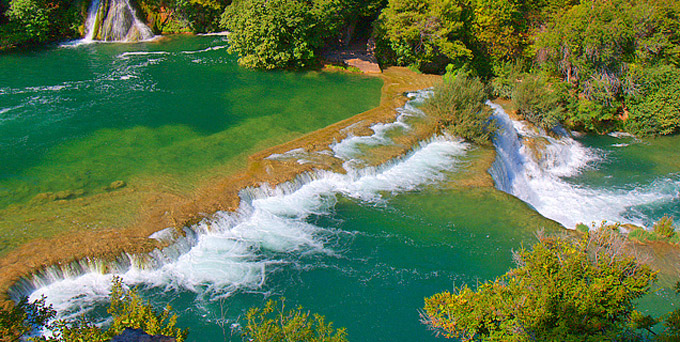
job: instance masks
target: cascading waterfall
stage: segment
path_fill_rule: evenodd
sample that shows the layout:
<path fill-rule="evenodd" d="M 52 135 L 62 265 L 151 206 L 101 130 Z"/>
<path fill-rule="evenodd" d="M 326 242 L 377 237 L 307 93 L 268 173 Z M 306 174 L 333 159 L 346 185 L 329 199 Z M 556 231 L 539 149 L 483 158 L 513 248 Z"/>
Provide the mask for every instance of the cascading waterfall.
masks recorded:
<path fill-rule="evenodd" d="M 144 260 L 126 260 L 118 267 L 101 267 L 89 262 L 75 268 L 80 272 L 65 271 L 55 268 L 23 282 L 11 292 L 14 298 L 27 295 L 34 299 L 46 296 L 48 302 L 66 319 L 78 317 L 107 298 L 113 274 L 118 274 L 126 283 L 188 290 L 215 298 L 227 296 L 236 291 L 257 291 L 277 267 L 296 262 L 296 255 L 335 255 L 333 242 L 338 235 L 351 233 L 317 226 L 306 221 L 311 215 L 330 215 L 338 195 L 369 203 L 380 203 L 385 193 L 396 193 L 414 190 L 444 180 L 450 171 L 455 170 L 469 147 L 465 142 L 445 136 L 438 136 L 422 143 L 406 156 L 389 161 L 379 167 L 351 168 L 350 158 L 341 153 L 327 152 L 347 161 L 348 172 L 344 174 L 325 171 L 303 174 L 292 181 L 273 188 L 265 186 L 241 190 L 241 206 L 237 212 L 221 212 L 190 228 L 185 228 L 185 234 L 177 234 L 171 229 L 159 232 L 151 237 L 170 241 L 178 238 L 171 247 L 153 252 Z M 373 139 L 387 145 L 384 125 L 373 125 L 375 134 L 357 144 L 342 144 L 342 152 L 352 156 L 349 145 L 372 144 Z M 424 91 L 411 95 L 412 99 L 398 116 L 423 114 L 411 105 L 430 93 Z M 305 158 L 303 151 L 295 151 L 296 158 Z M 403 119 L 393 128 L 404 127 Z M 271 158 L 286 158 L 286 154 Z M 358 137 L 346 138 L 356 142 Z"/>
<path fill-rule="evenodd" d="M 132 42 L 150 39 L 154 36 L 152 30 L 137 17 L 137 13 L 128 0 L 93 0 L 88 12 L 88 17 L 86 21 L 86 27 L 87 31 L 84 40 L 86 42 L 91 42 L 96 40 L 105 41 Z"/>
<path fill-rule="evenodd" d="M 493 140 L 498 154 L 490 171 L 498 189 L 515 196 L 528 203 L 544 216 L 559 222 L 567 228 L 572 229 L 579 223 L 590 224 L 604 221 L 644 225 L 650 219 L 633 209 L 639 206 L 645 206 L 677 200 L 680 192 L 680 179 L 665 178 L 644 186 L 633 184 L 628 188 L 616 189 L 593 188 L 571 184 L 565 178 L 577 175 L 585 168 L 602 158 L 596 150 L 588 148 L 572 138 L 563 130 L 557 130 L 554 137 L 539 129 L 530 127 L 523 122 L 512 120 L 501 106 L 487 102 L 494 110 L 494 117 L 500 129 Z"/>

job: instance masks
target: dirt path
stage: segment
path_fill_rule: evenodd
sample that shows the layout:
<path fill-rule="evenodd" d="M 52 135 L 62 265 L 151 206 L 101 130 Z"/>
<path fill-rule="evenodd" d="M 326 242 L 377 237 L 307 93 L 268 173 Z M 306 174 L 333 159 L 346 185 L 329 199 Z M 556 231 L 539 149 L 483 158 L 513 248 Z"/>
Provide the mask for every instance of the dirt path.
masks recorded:
<path fill-rule="evenodd" d="M 362 43 L 358 43 L 342 49 L 324 51 L 322 54 L 322 58 L 328 62 L 356 68 L 365 74 L 374 74 L 382 72 L 377 60 L 374 55 L 370 47 L 369 43 L 364 42 Z"/>

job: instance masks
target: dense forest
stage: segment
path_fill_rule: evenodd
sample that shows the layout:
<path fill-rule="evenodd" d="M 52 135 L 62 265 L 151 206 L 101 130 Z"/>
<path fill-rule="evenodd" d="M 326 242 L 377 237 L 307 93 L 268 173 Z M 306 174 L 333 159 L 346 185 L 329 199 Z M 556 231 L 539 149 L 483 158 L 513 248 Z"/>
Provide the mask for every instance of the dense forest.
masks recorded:
<path fill-rule="evenodd" d="M 548 129 L 560 123 L 569 128 L 600 133 L 622 130 L 641 136 L 674 134 L 680 128 L 680 73 L 677 67 L 680 55 L 680 1 L 576 0 L 234 0 L 138 0 L 135 6 L 156 33 L 230 31 L 231 52 L 238 54 L 241 66 L 263 69 L 297 69 L 317 66 L 322 51 L 354 43 L 358 37 L 370 37 L 369 44 L 381 65 L 409 66 L 426 73 L 464 70 L 467 74 L 478 77 L 489 86 L 489 95 L 512 98 L 518 113 L 531 122 Z M 82 36 L 89 3 L 83 0 L 1 0 L 0 5 L 0 47 L 31 45 Z"/>

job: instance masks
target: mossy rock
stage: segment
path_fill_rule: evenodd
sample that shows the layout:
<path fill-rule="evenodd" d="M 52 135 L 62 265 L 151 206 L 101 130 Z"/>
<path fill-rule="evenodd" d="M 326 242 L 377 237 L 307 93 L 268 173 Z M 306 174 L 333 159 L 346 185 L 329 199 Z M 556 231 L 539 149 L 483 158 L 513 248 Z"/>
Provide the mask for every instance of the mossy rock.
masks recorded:
<path fill-rule="evenodd" d="M 115 190 L 120 189 L 127 186 L 127 183 L 124 181 L 120 180 L 116 180 L 103 189 L 106 191 L 111 191 Z"/>

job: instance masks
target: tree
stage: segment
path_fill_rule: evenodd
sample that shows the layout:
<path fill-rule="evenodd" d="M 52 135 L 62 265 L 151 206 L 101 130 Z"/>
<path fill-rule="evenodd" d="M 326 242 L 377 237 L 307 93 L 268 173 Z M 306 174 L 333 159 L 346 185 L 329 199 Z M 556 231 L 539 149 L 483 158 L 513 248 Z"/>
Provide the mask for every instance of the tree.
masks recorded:
<path fill-rule="evenodd" d="M 308 312 L 304 312 L 300 306 L 295 309 L 287 310 L 285 306 L 285 299 L 278 302 L 272 300 L 268 301 L 263 308 L 251 308 L 246 315 L 246 324 L 243 328 L 243 340 L 255 342 L 347 342 L 345 328 L 336 329 L 332 327 L 332 323 L 326 323 L 324 316 L 316 314 L 312 315 Z"/>
<path fill-rule="evenodd" d="M 244 0 L 233 2 L 224 12 L 221 23 L 224 28 L 231 32 L 229 52 L 239 53 L 239 64 L 245 67 L 260 69 L 279 69 L 308 67 L 316 61 L 317 51 L 321 45 L 324 28 L 317 25 L 319 21 L 313 14 L 312 7 L 309 2 L 301 0 Z"/>
<path fill-rule="evenodd" d="M 631 80 L 638 85 L 638 91 L 626 94 L 626 103 L 628 114 L 624 125 L 627 131 L 642 136 L 674 134 L 680 130 L 680 71 L 677 67 L 669 65 L 633 69 Z"/>
<path fill-rule="evenodd" d="M 378 46 L 378 54 L 383 63 L 402 65 L 413 65 L 425 72 L 442 72 L 445 66 L 453 62 L 458 68 L 471 60 L 472 54 L 462 41 L 463 21 L 462 16 L 463 8 L 459 3 L 453 0 L 390 0 L 376 24 L 376 33 L 379 39 Z"/>
<path fill-rule="evenodd" d="M 483 46 L 483 48 L 494 62 L 507 61 L 517 59 L 520 55 L 523 47 L 527 32 L 522 30 L 523 22 L 521 5 L 522 1 L 514 0 L 474 0 L 474 14 L 472 22 L 471 32 L 477 42 Z"/>
<path fill-rule="evenodd" d="M 478 286 L 476 290 L 463 286 L 452 293 L 443 292 L 425 299 L 423 322 L 443 336 L 469 341 L 595 341 L 611 340 L 624 333 L 633 311 L 633 302 L 647 292 L 656 274 L 647 266 L 642 264 L 633 257 L 624 253 L 624 240 L 618 233 L 603 229 L 585 234 L 580 240 L 575 241 L 539 235 L 539 241 L 531 250 L 521 249 L 514 254 L 515 267 L 502 276 Z"/>
<path fill-rule="evenodd" d="M 42 43 L 47 41 L 49 37 L 50 25 L 50 14 L 53 10 L 48 7 L 47 4 L 34 0 L 11 0 L 10 7 L 7 13 L 10 20 L 17 25 L 18 30 L 20 30 L 24 40 L 38 43 Z"/>

